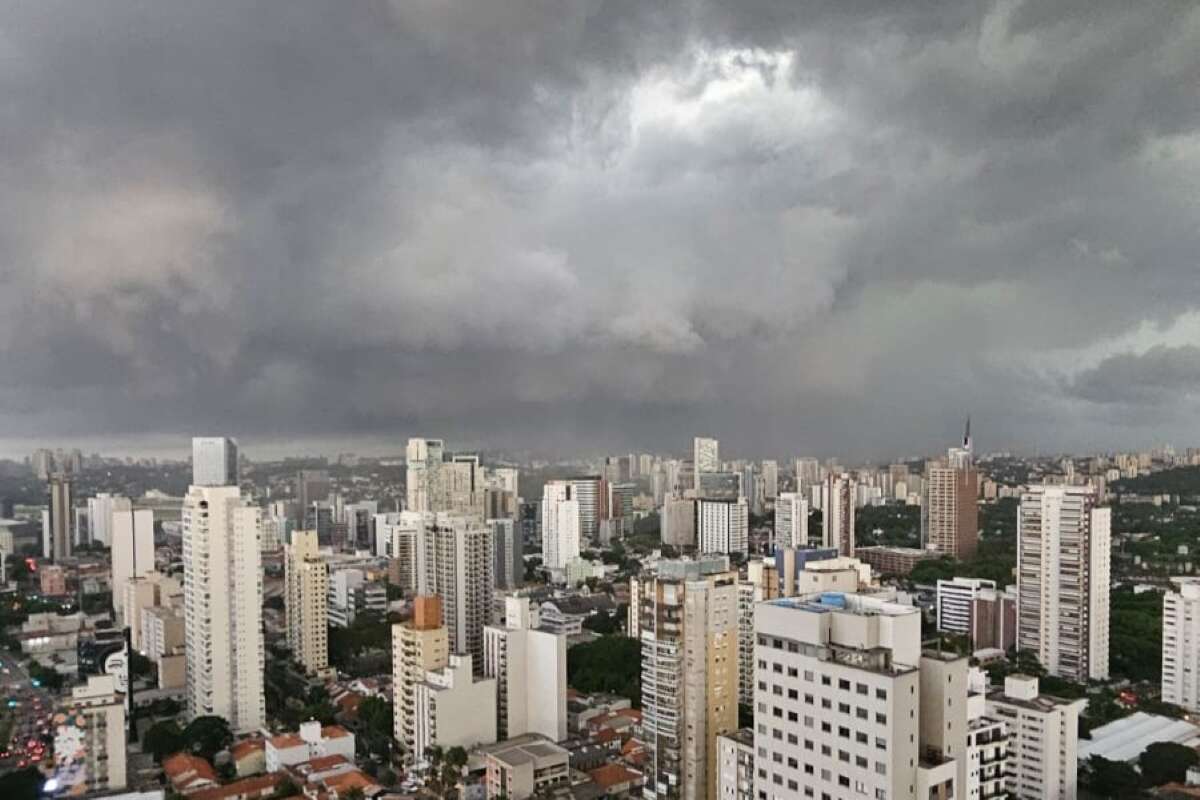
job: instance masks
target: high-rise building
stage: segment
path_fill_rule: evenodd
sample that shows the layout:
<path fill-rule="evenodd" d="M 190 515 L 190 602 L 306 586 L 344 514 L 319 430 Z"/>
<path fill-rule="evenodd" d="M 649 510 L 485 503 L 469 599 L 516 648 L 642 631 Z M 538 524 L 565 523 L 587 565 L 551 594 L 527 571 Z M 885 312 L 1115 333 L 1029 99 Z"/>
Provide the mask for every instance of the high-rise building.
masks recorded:
<path fill-rule="evenodd" d="M 775 524 L 774 531 L 774 549 L 786 547 L 800 548 L 809 546 L 808 530 L 809 502 L 798 492 L 780 493 L 776 499 L 774 515 Z"/>
<path fill-rule="evenodd" d="M 696 511 L 696 521 L 695 526 L 698 551 L 702 553 L 747 554 L 749 550 L 748 508 L 745 498 L 739 498 L 735 500 L 717 500 L 699 499 L 695 501 Z"/>
<path fill-rule="evenodd" d="M 111 547 L 111 522 L 114 511 L 128 511 L 132 506 L 131 501 L 126 497 L 104 493 L 99 493 L 87 501 L 87 510 L 86 514 L 88 530 L 86 537 L 77 534 L 75 542 L 82 544 L 86 542 L 98 543 Z"/>
<path fill-rule="evenodd" d="M 441 493 L 440 471 L 444 458 L 444 441 L 439 439 L 410 438 L 407 445 L 406 462 L 406 510 L 421 512 L 438 510 L 437 499 Z"/>
<path fill-rule="evenodd" d="M 427 672 L 441 670 L 449 664 L 449 648 L 447 632 L 443 623 L 440 597 L 434 596 L 417 596 L 413 603 L 412 620 L 392 626 L 393 666 L 393 701 L 394 735 L 408 753 L 415 747 L 417 723 L 415 702 L 416 686 L 424 681 Z"/>
<path fill-rule="evenodd" d="M 387 587 L 383 581 L 369 576 L 363 569 L 344 566 L 336 569 L 332 568 L 328 578 L 327 601 L 326 605 L 328 626 L 346 628 L 352 625 L 357 617 L 363 613 L 372 613 L 381 618 L 386 615 L 388 602 L 387 597 Z"/>
<path fill-rule="evenodd" d="M 324 508 L 330 515 L 326 521 L 330 526 L 332 522 L 331 510 L 327 505 L 332 489 L 332 483 L 327 470 L 299 470 L 295 482 L 295 492 L 298 524 L 305 529 L 316 529 L 319 523 L 320 509 Z"/>
<path fill-rule="evenodd" d="M 1017 800 L 1076 800 L 1078 788 L 1078 721 L 1087 701 L 1083 699 L 1067 700 L 1039 694 L 1039 678 L 1021 675 L 1008 675 L 1003 689 L 990 692 L 986 701 L 988 715 L 1006 723 L 1010 739 L 1008 747 L 1009 758 L 1007 791 Z"/>
<path fill-rule="evenodd" d="M 812 490 L 821 482 L 821 468 L 818 460 L 814 458 L 796 458 L 794 465 L 794 470 L 796 478 L 796 492 L 808 498 Z"/>
<path fill-rule="evenodd" d="M 567 737 L 567 709 L 566 636 L 540 628 L 536 609 L 531 610 L 528 597 L 510 596 L 505 599 L 505 618 L 502 625 L 485 627 L 484 676 L 497 679 L 497 735 L 501 740 L 529 733 L 538 733 L 556 742 Z"/>
<path fill-rule="evenodd" d="M 1200 577 L 1178 577 L 1170 579 L 1177 587 L 1164 595 L 1162 626 L 1162 700 L 1193 712 L 1200 711 L 1200 675 L 1195 667 L 1200 661 Z"/>
<path fill-rule="evenodd" d="M 496 740 L 496 717 L 492 711 L 495 707 L 496 683 L 495 678 L 477 678 L 473 675 L 475 668 L 470 654 L 451 654 L 447 665 L 441 669 L 427 672 L 423 681 L 414 686 L 414 708 L 415 732 L 412 753 L 417 760 L 425 760 L 429 747 L 436 745 L 444 749 L 455 747 L 470 749 L 482 744 L 493 744 Z"/>
<path fill-rule="evenodd" d="M 237 486 L 239 481 L 238 458 L 238 446 L 235 439 L 224 437 L 192 437 L 192 457 L 193 475 L 192 486 Z"/>
<path fill-rule="evenodd" d="M 89 676 L 87 684 L 73 688 L 70 699 L 62 702 L 56 714 L 54 736 L 54 764 L 52 777 L 63 796 L 78 796 L 100 792 L 116 792 L 127 787 L 125 698 L 114 675 Z"/>
<path fill-rule="evenodd" d="M 293 531 L 291 543 L 285 546 L 284 564 L 285 570 L 285 603 L 288 645 L 294 657 L 311 675 L 328 668 L 328 617 L 327 602 L 329 565 L 319 556 L 316 531 Z"/>
<path fill-rule="evenodd" d="M 481 671 L 483 663 L 483 627 L 490 623 L 495 584 L 493 566 L 492 528 L 477 518 L 462 514 L 439 513 L 427 520 L 419 546 L 419 593 L 423 595 L 437 594 L 441 597 L 443 620 L 448 632 L 451 653 L 470 654 Z"/>
<path fill-rule="evenodd" d="M 376 537 L 376 554 L 389 558 L 394 574 L 393 581 L 407 597 L 418 590 L 418 547 L 426 522 L 426 517 L 431 515 L 425 513 L 404 511 L 377 515 L 374 525 Z"/>
<path fill-rule="evenodd" d="M 754 800 L 755 761 L 754 733 L 752 728 L 744 728 L 718 737 L 718 773 L 716 789 L 716 797 L 720 800 Z"/>
<path fill-rule="evenodd" d="M 822 484 L 821 499 L 821 508 L 823 516 L 823 547 L 837 549 L 842 556 L 855 556 L 855 524 L 857 483 L 849 473 L 831 473 Z"/>
<path fill-rule="evenodd" d="M 600 520 L 607 515 L 606 503 L 607 497 L 606 482 L 598 476 L 583 476 L 567 479 L 571 487 L 571 499 L 579 503 L 579 519 L 580 539 L 582 543 L 593 543 L 598 539 Z"/>
<path fill-rule="evenodd" d="M 583 535 L 580 503 L 577 497 L 575 484 L 570 481 L 550 481 L 544 485 L 541 511 L 542 519 L 542 541 L 543 565 L 550 569 L 560 569 L 579 556 Z"/>
<path fill-rule="evenodd" d="M 779 493 L 779 472 L 778 463 L 773 460 L 764 460 L 761 465 L 761 474 L 764 490 L 764 498 L 768 500 L 772 500 L 776 499 Z"/>
<path fill-rule="evenodd" d="M 155 570 L 154 513 L 152 509 L 130 509 L 114 510 L 110 519 L 111 543 L 111 565 L 114 609 L 119 613 L 123 610 L 124 595 L 117 587 L 123 587 L 130 578 L 145 576 Z"/>
<path fill-rule="evenodd" d="M 719 454 L 719 441 L 713 438 L 695 437 L 693 443 L 693 457 L 694 487 L 698 492 L 700 488 L 700 474 L 721 471 L 721 464 Z"/>
<path fill-rule="evenodd" d="M 72 522 L 72 483 L 69 475 L 60 472 L 50 475 L 48 481 L 48 506 L 43 512 L 43 556 L 57 562 L 70 557 L 73 551 L 71 526 Z"/>
<path fill-rule="evenodd" d="M 265 724 L 263 616 L 263 583 L 259 539 L 260 510 L 242 497 L 237 486 L 206 487 L 192 486 L 184 499 L 181 518 L 183 551 L 187 678 L 186 697 L 188 718 L 211 714 L 224 717 L 235 732 L 257 731 Z"/>
<path fill-rule="evenodd" d="M 968 432 L 963 447 L 950 449 L 946 462 L 931 462 L 927 464 L 921 513 L 923 546 L 957 560 L 967 560 L 974 556 L 978 541 L 978 505 L 979 485 L 978 474 L 972 462 Z"/>
<path fill-rule="evenodd" d="M 665 498 L 661 514 L 660 532 L 663 545 L 679 548 L 690 548 L 696 545 L 696 499 L 669 496 Z"/>
<path fill-rule="evenodd" d="M 351 549 L 373 549 L 375 541 L 374 529 L 375 518 L 378 513 L 378 501 L 361 501 L 356 503 L 346 503 L 342 509 L 342 520 L 346 528 L 346 544 Z"/>
<path fill-rule="evenodd" d="M 1017 649 L 1032 652 L 1051 675 L 1083 683 L 1108 678 L 1111 509 L 1097 507 L 1096 491 L 1089 486 L 1029 486 L 1021 497 L 1018 515 L 1017 592 Z"/>
<path fill-rule="evenodd" d="M 524 559 L 522 535 L 514 520 L 510 518 L 488 519 L 486 523 L 492 527 L 494 555 L 494 571 L 496 588 L 512 591 L 520 586 L 524 578 Z"/>
<path fill-rule="evenodd" d="M 714 797 L 718 766 L 717 737 L 737 729 L 738 675 L 738 603 L 737 572 L 730 569 L 727 556 L 657 562 L 657 573 L 648 573 L 630 585 L 639 615 L 638 630 L 642 647 L 642 693 L 643 733 L 647 751 L 645 796 L 668 799 Z"/>

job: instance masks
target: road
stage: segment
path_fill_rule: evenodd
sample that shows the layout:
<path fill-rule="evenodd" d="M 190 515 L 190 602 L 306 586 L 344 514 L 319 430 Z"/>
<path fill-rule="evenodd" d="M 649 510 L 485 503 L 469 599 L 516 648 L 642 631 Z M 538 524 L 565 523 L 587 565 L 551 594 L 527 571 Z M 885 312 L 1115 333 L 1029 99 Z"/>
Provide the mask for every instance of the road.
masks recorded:
<path fill-rule="evenodd" d="M 5 772 L 35 763 L 51 756 L 53 747 L 47 742 L 51 734 L 50 719 L 55 707 L 56 697 L 46 689 L 32 686 L 29 673 L 10 653 L 0 651 L 0 702 L 3 706 L 0 710 L 4 717 L 12 720 L 12 727 L 7 741 L 0 742 L 0 772 Z"/>

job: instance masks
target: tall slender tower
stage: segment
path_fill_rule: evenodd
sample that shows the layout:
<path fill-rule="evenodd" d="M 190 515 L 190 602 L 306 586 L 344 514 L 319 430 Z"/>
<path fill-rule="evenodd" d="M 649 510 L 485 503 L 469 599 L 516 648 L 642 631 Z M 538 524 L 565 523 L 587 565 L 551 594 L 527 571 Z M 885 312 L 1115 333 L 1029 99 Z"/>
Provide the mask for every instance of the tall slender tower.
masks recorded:
<path fill-rule="evenodd" d="M 208 714 L 224 717 L 235 732 L 255 732 L 265 724 L 263 616 L 263 580 L 260 556 L 260 510 L 241 497 L 237 486 L 204 487 L 192 486 L 183 501 L 181 522 L 183 543 L 187 710 L 189 719 Z"/>
<path fill-rule="evenodd" d="M 285 595 L 288 643 L 294 657 L 311 674 L 328 667 L 328 564 L 319 557 L 317 531 L 293 531 L 291 543 L 285 547 Z"/>
<path fill-rule="evenodd" d="M 970 430 L 970 420 L 968 416 L 961 447 L 950 447 L 945 461 L 931 462 L 926 467 L 925 492 L 921 509 L 922 541 L 925 548 L 934 550 L 955 559 L 965 560 L 974 556 L 978 541 L 978 500 L 979 488 L 978 473 L 974 466 Z"/>
<path fill-rule="evenodd" d="M 1050 674 L 1079 682 L 1108 679 L 1109 666 L 1110 508 L 1098 508 L 1095 488 L 1088 486 L 1031 486 L 1022 494 L 1018 517 L 1018 549 L 1017 648 L 1034 653 Z"/>
<path fill-rule="evenodd" d="M 472 655 L 475 669 L 481 672 L 483 665 L 483 627 L 491 621 L 495 584 L 493 566 L 492 528 L 474 516 L 439 512 L 426 520 L 419 545 L 418 562 L 418 593 L 422 595 L 439 595 L 451 653 Z"/>
<path fill-rule="evenodd" d="M 193 486 L 238 486 L 238 447 L 235 439 L 224 437 L 194 437 L 192 440 Z"/>
<path fill-rule="evenodd" d="M 581 548 L 582 528 L 580 504 L 575 495 L 575 488 L 570 481 L 551 481 L 544 485 L 541 509 L 543 562 L 546 568 L 559 569 L 578 556 Z"/>
<path fill-rule="evenodd" d="M 822 506 L 824 547 L 837 549 L 840 555 L 854 557 L 855 551 L 856 481 L 849 473 L 830 473 L 822 485 Z"/>

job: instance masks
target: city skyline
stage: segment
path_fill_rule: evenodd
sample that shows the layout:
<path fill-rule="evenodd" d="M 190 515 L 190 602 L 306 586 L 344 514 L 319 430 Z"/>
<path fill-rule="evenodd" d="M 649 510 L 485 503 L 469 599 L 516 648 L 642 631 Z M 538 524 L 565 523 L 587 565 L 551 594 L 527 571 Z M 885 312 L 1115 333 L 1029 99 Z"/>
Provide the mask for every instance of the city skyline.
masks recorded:
<path fill-rule="evenodd" d="M 980 441 L 1057 451 L 1198 437 L 1200 297 L 1194 266 L 1197 113 L 1187 78 L 1199 69 L 1194 5 L 983 2 L 945 10 L 890 3 L 824 4 L 798 15 L 764 0 L 733 5 L 699 0 L 543 11 L 535 4 L 394 3 L 347 7 L 306 0 L 280 14 L 240 6 L 204 13 L 170 4 L 14 4 L 4 46 L 9 104 L 0 223 L 0 436 L 127 436 L 213 430 L 283 439 L 444 432 L 506 448 L 531 439 L 548 451 L 669 444 L 702 429 L 756 453 L 781 440 L 854 457 L 921 450 L 952 433 L 948 420 L 969 408 L 982 422 Z"/>

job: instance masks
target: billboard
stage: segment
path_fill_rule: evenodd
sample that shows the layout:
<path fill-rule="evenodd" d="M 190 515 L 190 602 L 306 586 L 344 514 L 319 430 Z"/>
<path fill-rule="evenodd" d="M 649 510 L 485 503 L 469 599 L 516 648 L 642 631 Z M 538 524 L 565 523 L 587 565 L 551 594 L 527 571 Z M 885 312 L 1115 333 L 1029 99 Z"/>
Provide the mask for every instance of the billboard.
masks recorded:
<path fill-rule="evenodd" d="M 87 728 L 88 720 L 80 711 L 67 709 L 54 714 L 53 719 L 54 743 L 54 772 L 53 776 L 56 797 L 81 797 L 89 791 L 88 782 Z"/>

